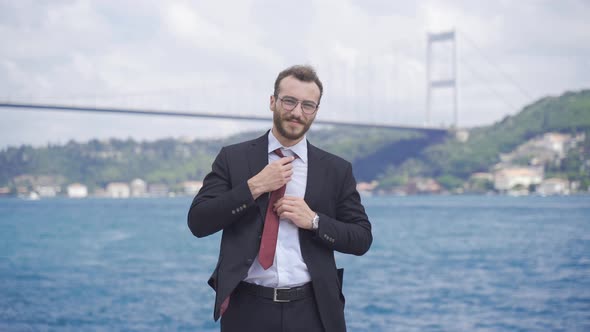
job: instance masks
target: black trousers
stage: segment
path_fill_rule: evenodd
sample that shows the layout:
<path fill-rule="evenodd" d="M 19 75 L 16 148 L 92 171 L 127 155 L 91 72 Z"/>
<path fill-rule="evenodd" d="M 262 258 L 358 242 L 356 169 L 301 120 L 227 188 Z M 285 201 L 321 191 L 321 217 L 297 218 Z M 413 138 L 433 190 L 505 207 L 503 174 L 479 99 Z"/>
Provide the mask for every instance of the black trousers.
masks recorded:
<path fill-rule="evenodd" d="M 260 297 L 238 289 L 231 295 L 229 305 L 221 319 L 221 332 L 247 332 L 251 331 L 262 332 L 293 332 L 297 331 L 314 332 L 324 332 L 314 296 L 309 297 L 300 300 L 283 303 Z"/>

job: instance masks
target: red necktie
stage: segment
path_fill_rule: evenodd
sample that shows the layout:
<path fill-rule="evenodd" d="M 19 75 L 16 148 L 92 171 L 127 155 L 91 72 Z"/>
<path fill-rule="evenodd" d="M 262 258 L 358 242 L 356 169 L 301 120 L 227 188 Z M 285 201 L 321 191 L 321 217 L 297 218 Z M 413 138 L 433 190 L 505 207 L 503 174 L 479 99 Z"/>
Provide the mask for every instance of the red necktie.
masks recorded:
<path fill-rule="evenodd" d="M 265 218 L 264 226 L 258 257 L 258 259 L 261 265 L 265 270 L 272 266 L 274 259 L 278 234 L 279 224 L 279 218 L 274 209 L 274 205 L 278 200 L 284 196 L 286 185 L 284 185 L 271 193 Z M 273 152 L 282 158 L 284 156 L 280 149 L 277 149 Z"/>

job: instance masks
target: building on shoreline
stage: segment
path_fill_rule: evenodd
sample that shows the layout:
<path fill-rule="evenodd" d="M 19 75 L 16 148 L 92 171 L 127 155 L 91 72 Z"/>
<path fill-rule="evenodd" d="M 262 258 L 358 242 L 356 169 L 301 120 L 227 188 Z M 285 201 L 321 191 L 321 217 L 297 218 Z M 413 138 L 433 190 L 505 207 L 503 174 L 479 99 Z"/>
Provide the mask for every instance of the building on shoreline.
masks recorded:
<path fill-rule="evenodd" d="M 88 195 L 88 189 L 85 185 L 78 183 L 74 183 L 67 186 L 67 196 L 70 198 L 86 198 Z"/>
<path fill-rule="evenodd" d="M 147 195 L 147 183 L 143 180 L 139 178 L 136 178 L 130 182 L 131 197 L 146 197 Z"/>
<path fill-rule="evenodd" d="M 570 194 L 570 183 L 568 180 L 557 178 L 551 178 L 543 181 L 537 188 L 536 192 L 540 195 L 544 196 L 555 195 L 566 195 Z"/>
<path fill-rule="evenodd" d="M 494 173 L 494 188 L 500 192 L 507 192 L 513 190 L 518 187 L 520 190 L 524 189 L 528 190 L 531 185 L 539 185 L 543 180 L 544 172 L 542 167 L 509 167 L 505 168 L 501 168 Z"/>
<path fill-rule="evenodd" d="M 130 196 L 130 188 L 129 184 L 122 182 L 112 182 L 107 185 L 106 189 L 106 193 L 107 197 L 116 198 L 129 198 Z"/>

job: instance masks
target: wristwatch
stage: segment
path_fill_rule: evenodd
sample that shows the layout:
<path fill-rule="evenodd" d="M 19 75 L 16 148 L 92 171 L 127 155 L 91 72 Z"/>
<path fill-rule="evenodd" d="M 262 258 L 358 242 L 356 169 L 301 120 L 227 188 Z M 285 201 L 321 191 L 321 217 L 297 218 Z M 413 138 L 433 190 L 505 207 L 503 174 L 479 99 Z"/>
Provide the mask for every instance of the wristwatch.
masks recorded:
<path fill-rule="evenodd" d="M 313 219 L 312 220 L 312 230 L 317 230 L 319 226 L 319 219 L 320 219 L 317 213 L 316 213 Z"/>

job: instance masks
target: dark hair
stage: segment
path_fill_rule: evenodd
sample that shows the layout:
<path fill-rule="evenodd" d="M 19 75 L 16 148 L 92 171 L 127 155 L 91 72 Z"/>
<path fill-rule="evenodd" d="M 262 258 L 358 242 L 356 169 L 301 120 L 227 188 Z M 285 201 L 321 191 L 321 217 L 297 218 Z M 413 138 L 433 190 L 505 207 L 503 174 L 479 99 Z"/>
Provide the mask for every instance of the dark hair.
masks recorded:
<path fill-rule="evenodd" d="M 306 82 L 314 82 L 318 87 L 320 91 L 320 97 L 318 101 L 318 106 L 323 93 L 323 86 L 314 68 L 308 65 L 294 65 L 280 72 L 275 82 L 274 87 L 274 94 L 275 98 L 278 97 L 280 83 L 283 79 L 287 77 L 292 76 L 301 81 Z"/>

